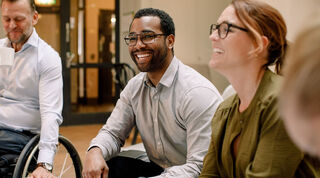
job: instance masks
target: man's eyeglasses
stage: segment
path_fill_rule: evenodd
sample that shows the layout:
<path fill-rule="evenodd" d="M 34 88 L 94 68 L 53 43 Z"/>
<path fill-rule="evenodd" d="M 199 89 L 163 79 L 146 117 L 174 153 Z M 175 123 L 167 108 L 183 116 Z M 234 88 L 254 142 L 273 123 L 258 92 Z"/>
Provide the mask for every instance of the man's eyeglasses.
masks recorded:
<path fill-rule="evenodd" d="M 243 31 L 247 32 L 248 30 L 248 29 L 241 27 L 238 26 L 230 23 L 224 22 L 220 23 L 222 24 L 212 24 L 210 27 L 210 35 L 216 30 L 218 30 L 218 34 L 221 39 L 222 39 L 226 38 L 229 32 L 231 27 L 236 28 Z"/>
<path fill-rule="evenodd" d="M 165 36 L 165 34 L 156 34 L 153 32 L 143 32 L 140 34 L 131 34 L 127 35 L 124 39 L 127 45 L 131 46 L 135 46 L 138 40 L 138 36 L 140 36 L 140 40 L 141 40 L 143 44 L 150 44 L 154 42 L 156 37 L 161 36 Z"/>

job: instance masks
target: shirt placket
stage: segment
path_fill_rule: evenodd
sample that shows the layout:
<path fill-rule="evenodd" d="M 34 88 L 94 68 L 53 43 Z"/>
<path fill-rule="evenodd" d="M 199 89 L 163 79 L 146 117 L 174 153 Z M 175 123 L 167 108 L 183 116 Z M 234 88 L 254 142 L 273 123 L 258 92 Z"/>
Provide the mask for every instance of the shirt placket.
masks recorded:
<path fill-rule="evenodd" d="M 163 147 L 160 136 L 159 122 L 158 117 L 159 104 L 160 98 L 159 93 L 156 88 L 153 88 L 152 91 L 152 106 L 153 106 L 152 110 L 153 125 L 155 136 L 156 147 L 157 151 L 162 159 L 163 159 Z"/>

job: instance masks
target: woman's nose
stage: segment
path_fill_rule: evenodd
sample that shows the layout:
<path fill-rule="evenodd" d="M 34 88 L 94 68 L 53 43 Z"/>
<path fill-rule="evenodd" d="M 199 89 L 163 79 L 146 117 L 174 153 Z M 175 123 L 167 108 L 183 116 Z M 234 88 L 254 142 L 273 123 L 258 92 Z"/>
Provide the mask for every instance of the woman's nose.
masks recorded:
<path fill-rule="evenodd" d="M 214 40 L 215 41 L 219 39 L 219 37 L 218 30 L 213 30 L 209 37 L 210 40 Z"/>

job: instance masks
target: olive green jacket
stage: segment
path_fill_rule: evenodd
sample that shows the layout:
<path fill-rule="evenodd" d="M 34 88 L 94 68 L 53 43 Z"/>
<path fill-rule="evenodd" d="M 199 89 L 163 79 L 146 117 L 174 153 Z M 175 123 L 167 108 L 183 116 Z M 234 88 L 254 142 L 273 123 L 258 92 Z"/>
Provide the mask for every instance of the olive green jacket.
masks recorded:
<path fill-rule="evenodd" d="M 316 172 L 314 167 L 310 162 L 305 159 L 304 155 L 292 142 L 288 137 L 281 120 L 277 111 L 278 106 L 277 101 L 278 90 L 281 81 L 281 77 L 267 70 L 263 77 L 255 95 L 247 109 L 240 113 L 239 110 L 239 99 L 237 95 L 232 96 L 222 103 L 217 110 L 212 121 L 212 132 L 211 141 L 208 152 L 204 159 L 204 166 L 200 178 L 214 177 L 231 178 L 235 177 L 240 178 L 248 177 L 253 178 L 267 178 L 271 177 L 278 178 L 307 177 L 320 177 L 319 170 Z M 236 158 L 232 155 L 233 149 L 232 142 L 239 135 L 240 141 Z"/>

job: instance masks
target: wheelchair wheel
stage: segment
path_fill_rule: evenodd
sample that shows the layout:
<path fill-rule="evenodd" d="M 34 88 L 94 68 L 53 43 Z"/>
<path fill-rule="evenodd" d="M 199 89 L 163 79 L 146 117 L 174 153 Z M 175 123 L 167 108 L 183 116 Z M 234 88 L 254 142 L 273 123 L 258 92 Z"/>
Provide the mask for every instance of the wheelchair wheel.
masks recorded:
<path fill-rule="evenodd" d="M 60 135 L 59 137 L 59 141 L 56 154 L 55 155 L 53 166 L 53 172 L 52 170 L 53 175 L 59 178 L 81 178 L 82 166 L 80 158 L 75 148 L 68 139 Z M 37 159 L 40 135 L 36 135 L 35 137 L 30 140 L 21 153 L 19 157 L 18 161 L 14 170 L 13 178 L 26 178 L 30 174 L 31 174 L 36 167 L 36 163 Z"/>

